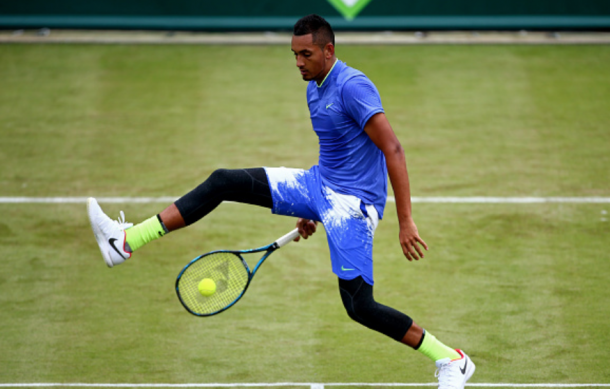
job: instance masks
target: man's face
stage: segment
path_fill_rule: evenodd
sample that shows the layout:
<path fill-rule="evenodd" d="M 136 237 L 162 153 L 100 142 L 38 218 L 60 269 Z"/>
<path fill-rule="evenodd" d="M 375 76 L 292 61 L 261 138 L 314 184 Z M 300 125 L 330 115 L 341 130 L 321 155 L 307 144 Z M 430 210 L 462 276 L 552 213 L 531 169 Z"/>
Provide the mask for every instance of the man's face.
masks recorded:
<path fill-rule="evenodd" d="M 332 47 L 330 43 L 323 49 L 313 43 L 313 34 L 308 34 L 301 36 L 293 36 L 291 48 L 295 56 L 296 61 L 296 65 L 299 69 L 303 78 L 303 80 L 308 81 L 314 80 L 318 82 L 323 81 L 328 71 L 327 67 L 327 63 L 329 55 L 329 46 Z"/>

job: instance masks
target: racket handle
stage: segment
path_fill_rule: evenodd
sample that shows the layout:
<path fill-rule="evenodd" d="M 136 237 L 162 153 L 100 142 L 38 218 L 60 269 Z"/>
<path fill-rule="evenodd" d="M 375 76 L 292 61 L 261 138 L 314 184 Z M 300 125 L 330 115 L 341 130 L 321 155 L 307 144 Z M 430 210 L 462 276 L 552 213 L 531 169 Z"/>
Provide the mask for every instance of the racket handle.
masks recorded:
<path fill-rule="evenodd" d="M 275 243 L 276 243 L 278 248 L 282 247 L 289 243 L 299 236 L 298 228 L 296 228 L 287 234 L 277 239 Z"/>

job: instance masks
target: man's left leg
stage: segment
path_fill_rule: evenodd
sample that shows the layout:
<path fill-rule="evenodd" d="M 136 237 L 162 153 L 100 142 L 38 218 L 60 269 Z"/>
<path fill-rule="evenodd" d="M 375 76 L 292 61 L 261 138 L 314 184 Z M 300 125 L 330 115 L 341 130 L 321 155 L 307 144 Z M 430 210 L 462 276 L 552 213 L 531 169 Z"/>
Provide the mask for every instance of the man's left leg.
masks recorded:
<path fill-rule="evenodd" d="M 373 294 L 373 286 L 369 284 L 360 276 L 352 280 L 345 280 L 339 279 L 339 287 L 342 300 L 348 314 L 353 320 L 371 329 L 381 333 L 422 353 L 436 363 L 440 389 L 450 388 L 455 389 L 463 388 L 466 382 L 474 372 L 475 366 L 467 355 L 460 350 L 455 350 L 445 345 L 415 323 L 410 317 L 403 313 L 375 301 Z"/>
<path fill-rule="evenodd" d="M 438 369 L 439 389 L 462 389 L 474 371 L 474 364 L 463 352 L 448 347 L 414 323 L 410 317 L 401 312 L 376 302 L 373 296 L 373 262 L 372 257 L 374 232 L 378 223 L 377 210 L 372 206 L 366 205 L 353 196 L 338 194 L 326 187 L 325 202 L 322 206 L 322 218 L 327 234 L 331 256 L 333 271 L 339 278 L 339 284 L 342 300 L 349 316 L 358 323 L 388 336 L 419 351 L 435 362 Z"/>

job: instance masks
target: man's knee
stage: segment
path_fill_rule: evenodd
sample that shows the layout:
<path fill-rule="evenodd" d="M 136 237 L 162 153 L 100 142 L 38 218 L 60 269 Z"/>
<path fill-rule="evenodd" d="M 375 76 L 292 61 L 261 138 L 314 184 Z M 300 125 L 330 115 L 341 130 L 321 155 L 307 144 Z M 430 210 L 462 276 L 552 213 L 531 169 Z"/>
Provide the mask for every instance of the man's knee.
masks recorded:
<path fill-rule="evenodd" d="M 255 194 L 270 195 L 270 191 L 266 175 L 264 168 L 232 169 L 219 168 L 212 173 L 204 183 L 217 191 L 238 192 L 244 192 Z"/>
<path fill-rule="evenodd" d="M 341 280 L 340 285 L 340 291 L 343 304 L 349 317 L 358 322 L 365 325 L 369 322 L 371 315 L 374 315 L 376 304 L 372 292 L 372 286 L 367 284 L 360 276 L 358 279 L 347 281 Z"/>
<path fill-rule="evenodd" d="M 232 181 L 231 176 L 232 178 L 231 170 L 227 169 L 221 168 L 214 171 L 208 178 L 205 182 L 207 184 L 214 188 L 221 188 L 229 185 Z"/>
<path fill-rule="evenodd" d="M 361 277 L 349 281 L 345 280 L 339 280 L 341 297 L 346 310 L 350 318 L 359 323 L 367 327 L 382 333 L 400 342 L 413 323 L 410 317 L 394 309 L 378 303 L 374 300 L 373 293 L 373 287 L 365 282 Z"/>

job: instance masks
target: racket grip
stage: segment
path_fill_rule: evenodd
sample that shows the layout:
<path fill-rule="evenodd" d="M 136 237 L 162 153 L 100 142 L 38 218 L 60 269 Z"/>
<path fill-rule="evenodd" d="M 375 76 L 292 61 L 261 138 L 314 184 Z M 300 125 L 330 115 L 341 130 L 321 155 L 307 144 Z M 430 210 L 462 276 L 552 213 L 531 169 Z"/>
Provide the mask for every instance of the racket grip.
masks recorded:
<path fill-rule="evenodd" d="M 278 248 L 282 247 L 289 243 L 299 236 L 298 228 L 296 228 L 287 234 L 277 239 L 275 243 L 277 244 Z"/>

